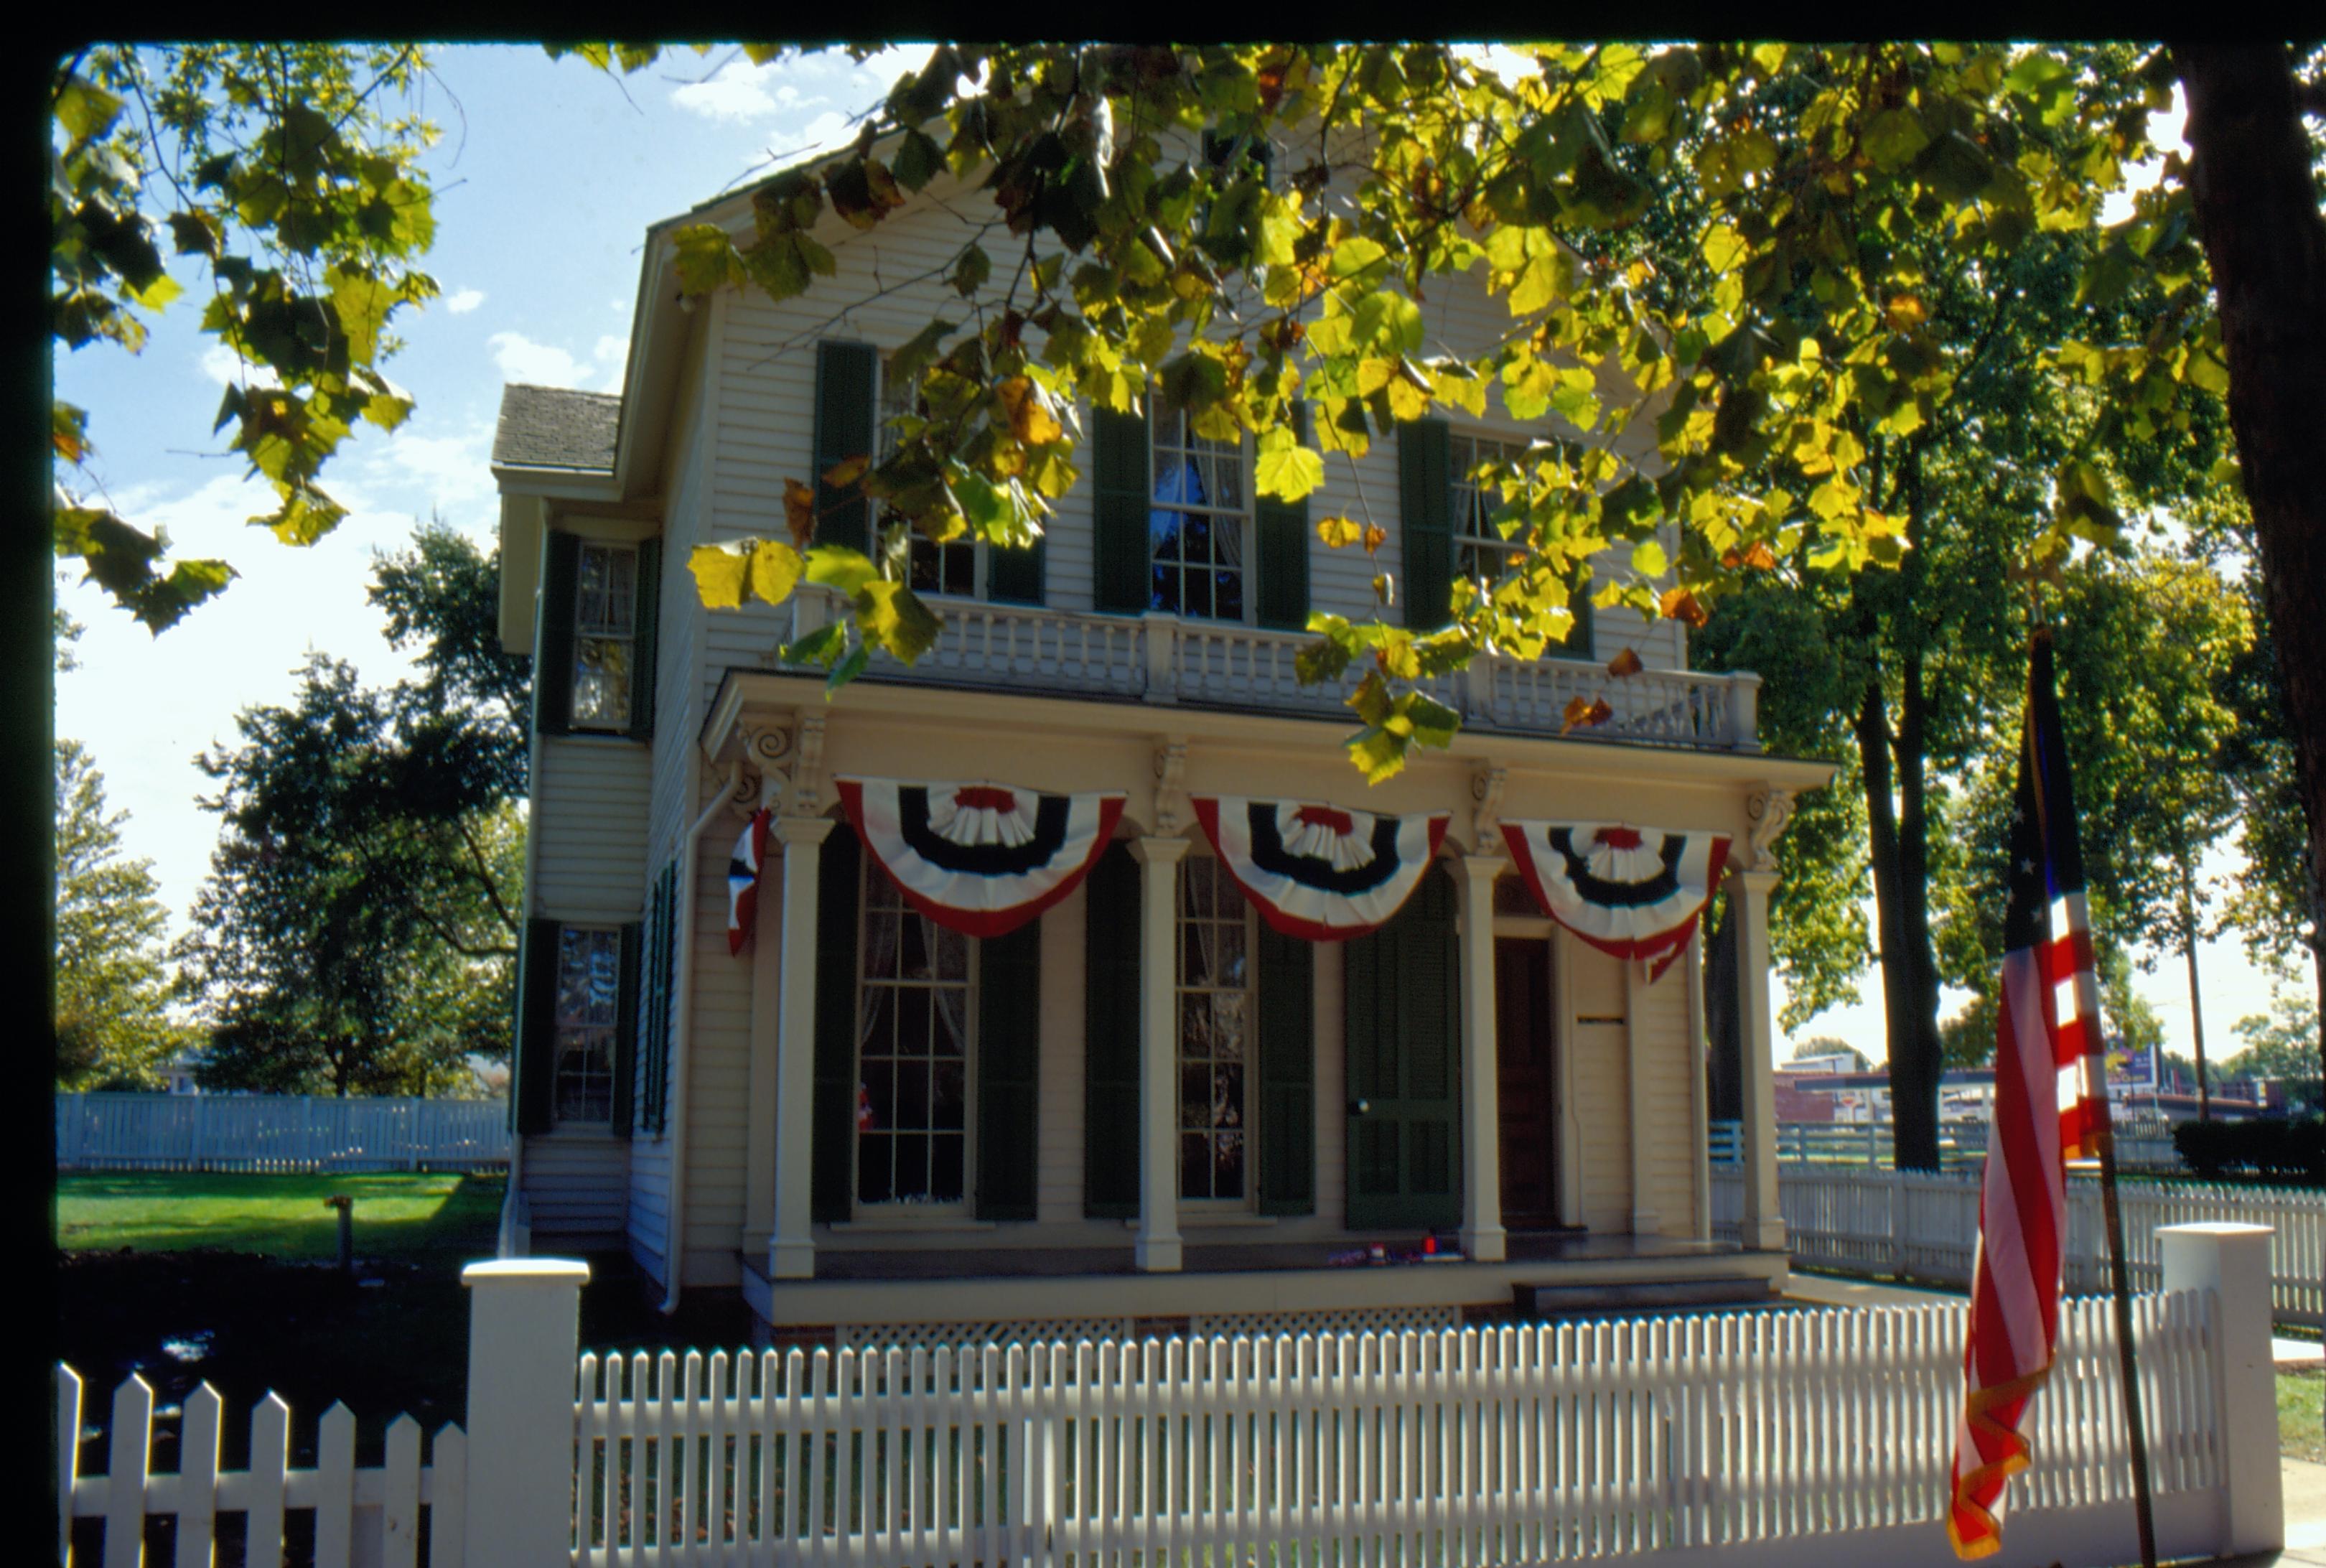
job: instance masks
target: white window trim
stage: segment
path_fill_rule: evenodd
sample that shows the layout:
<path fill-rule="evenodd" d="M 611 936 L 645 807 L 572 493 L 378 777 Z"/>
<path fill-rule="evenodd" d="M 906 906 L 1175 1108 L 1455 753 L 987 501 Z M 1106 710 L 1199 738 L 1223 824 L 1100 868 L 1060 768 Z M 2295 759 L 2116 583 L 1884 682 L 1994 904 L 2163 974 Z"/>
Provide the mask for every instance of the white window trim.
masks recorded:
<path fill-rule="evenodd" d="M 1258 1066 L 1257 912 L 1213 854 L 1190 854 L 1182 858 L 1178 877 L 1184 880 L 1188 867 L 1202 862 L 1215 866 L 1214 876 L 1230 883 L 1229 890 L 1244 919 L 1245 966 L 1243 985 L 1246 1022 L 1240 1131 L 1244 1138 L 1242 1193 L 1231 1197 L 1189 1197 L 1178 1192 L 1177 1211 L 1200 1223 L 1256 1213 L 1258 1199 Z M 1188 993 L 1181 971 L 1185 952 L 1184 883 L 1175 891 L 1173 933 L 1174 1093 L 1173 1105 L 1174 1191 L 1179 1192 L 1179 1141 L 1189 1130 L 1181 1125 L 1181 1106 L 1177 1087 L 1178 1074 L 1186 1067 L 1185 1039 L 1177 1027 L 1180 997 Z M 1209 993 L 1231 988 L 1214 985 L 1202 988 Z"/>
<path fill-rule="evenodd" d="M 899 1199 L 869 1203 L 861 1199 L 861 1135 L 851 1125 L 850 1179 L 851 1222 L 863 1227 L 907 1228 L 922 1219 L 951 1227 L 957 1222 L 974 1221 L 978 1174 L 976 1066 L 979 1041 L 980 975 L 980 940 L 963 936 L 967 950 L 963 1055 L 963 1155 L 962 1197 L 948 1202 L 916 1202 Z M 859 1086 L 863 1085 L 863 1013 L 866 992 L 866 920 L 870 910 L 868 891 L 886 880 L 868 854 L 861 857 L 859 870 L 853 1052 Z M 909 919 L 918 914 L 907 904 L 901 912 Z"/>
<path fill-rule="evenodd" d="M 1235 522 L 1240 543 L 1240 558 L 1236 570 L 1242 584 L 1241 617 L 1234 618 L 1189 614 L 1186 610 L 1164 611 L 1151 607 L 1151 576 L 1156 565 L 1150 531 L 1142 540 L 1145 573 L 1149 578 L 1150 606 L 1144 613 L 1173 615 L 1187 621 L 1223 625 L 1256 626 L 1258 608 L 1254 551 L 1256 546 L 1253 442 L 1249 434 L 1240 430 L 1237 443 L 1242 499 L 1239 507 L 1159 501 L 1154 495 L 1158 462 L 1161 399 L 1159 388 L 1150 387 L 1148 396 L 1148 518 L 1158 509 L 1205 515 L 1215 520 L 1231 518 Z M 1176 446 L 1168 450 L 1186 456 L 1193 449 Z M 1196 435 L 1189 427 L 1190 440 L 1210 440 Z"/>
<path fill-rule="evenodd" d="M 642 542 L 578 535 L 578 550 L 583 554 L 593 549 L 628 555 L 631 561 L 630 578 L 631 603 L 630 630 L 625 640 L 630 650 L 629 686 L 620 717 L 583 719 L 575 712 L 572 693 L 581 682 L 581 651 L 583 639 L 616 640 L 606 634 L 591 631 L 583 625 L 581 602 L 582 574 L 582 558 L 577 555 L 572 624 L 572 669 L 569 672 L 568 723 L 572 730 L 593 734 L 622 735 L 629 733 L 639 697 L 636 686 L 641 618 L 638 613 L 639 566 Z"/>
<path fill-rule="evenodd" d="M 555 963 L 558 973 L 557 994 L 563 993 L 563 962 L 567 934 L 613 936 L 616 967 L 615 1022 L 603 1027 L 608 1033 L 607 1114 L 604 1119 L 569 1117 L 563 1112 L 566 1024 L 560 1019 L 554 999 L 552 1013 L 552 1127 L 569 1133 L 614 1135 L 614 1106 L 619 1097 L 620 1015 L 625 1001 L 620 989 L 620 926 L 601 923 L 560 922 Z"/>

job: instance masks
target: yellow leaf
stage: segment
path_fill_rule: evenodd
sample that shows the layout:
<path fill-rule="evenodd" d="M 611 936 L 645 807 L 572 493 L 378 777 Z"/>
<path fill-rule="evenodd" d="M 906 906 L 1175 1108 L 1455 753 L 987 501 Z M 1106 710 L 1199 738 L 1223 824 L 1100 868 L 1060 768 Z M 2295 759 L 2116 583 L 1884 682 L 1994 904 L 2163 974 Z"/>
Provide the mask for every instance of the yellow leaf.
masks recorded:
<path fill-rule="evenodd" d="M 770 604 L 780 604 L 790 595 L 805 572 L 805 561 L 797 550 L 778 541 L 753 541 L 749 560 L 749 585 L 753 595 Z"/>
<path fill-rule="evenodd" d="M 698 595 L 703 604 L 712 609 L 740 609 L 749 567 L 745 556 L 726 547 L 704 545 L 692 550 L 688 565 L 697 582 Z"/>
<path fill-rule="evenodd" d="M 1359 543 L 1363 534 L 1362 527 L 1355 520 L 1344 517 L 1328 517 L 1318 521 L 1315 526 L 1318 537 L 1327 547 L 1335 548 L 1344 547 Z"/>
<path fill-rule="evenodd" d="M 1011 433 L 1019 442 L 1031 445 L 1042 445 L 1059 440 L 1063 434 L 1063 426 L 1047 406 L 1043 394 L 1028 377 L 1019 376 L 1000 382 L 995 389 L 1007 412 Z"/>
<path fill-rule="evenodd" d="M 844 490 L 855 484 L 870 466 L 871 460 L 870 454 L 857 454 L 844 460 L 824 472 L 822 482 L 833 490 Z"/>

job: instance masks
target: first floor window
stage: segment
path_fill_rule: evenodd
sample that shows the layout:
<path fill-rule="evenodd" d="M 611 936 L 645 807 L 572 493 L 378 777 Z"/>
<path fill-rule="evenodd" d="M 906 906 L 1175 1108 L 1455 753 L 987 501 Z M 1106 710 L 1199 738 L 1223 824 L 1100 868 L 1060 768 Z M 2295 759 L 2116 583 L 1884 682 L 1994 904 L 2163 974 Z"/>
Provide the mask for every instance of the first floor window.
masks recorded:
<path fill-rule="evenodd" d="M 966 533 L 955 539 L 941 543 L 915 529 L 910 532 L 907 548 L 907 582 L 914 593 L 973 597 L 979 593 L 975 537 Z M 882 366 L 876 438 L 877 462 L 885 462 L 896 454 L 903 440 L 899 421 L 926 417 L 912 378 L 893 374 L 887 360 Z M 883 509 L 879 520 L 883 529 L 894 522 L 910 527 L 899 515 Z"/>
<path fill-rule="evenodd" d="M 971 995 L 970 940 L 907 907 L 889 877 L 867 863 L 861 904 L 856 1199 L 861 1205 L 959 1203 L 967 1192 Z"/>
<path fill-rule="evenodd" d="M 576 727 L 624 728 L 630 723 L 635 644 L 637 551 L 634 546 L 584 542 L 580 548 L 575 611 L 571 721 Z"/>
<path fill-rule="evenodd" d="M 567 927 L 560 929 L 554 1026 L 555 1115 L 560 1123 L 609 1124 L 612 1115 L 616 1024 L 619 975 L 619 934 L 617 929 Z"/>
<path fill-rule="evenodd" d="M 1250 493 L 1242 438 L 1217 441 L 1195 434 L 1186 410 L 1170 406 L 1158 394 L 1151 401 L 1153 502 L 1149 514 L 1150 609 L 1190 617 L 1240 621 L 1246 619 L 1245 531 Z"/>
<path fill-rule="evenodd" d="M 1243 1198 L 1249 1134 L 1246 1112 L 1246 1065 L 1250 1058 L 1251 913 L 1248 901 L 1216 859 L 1190 857 L 1183 863 L 1179 880 L 1178 960 L 1180 1197 L 1192 1199 Z"/>

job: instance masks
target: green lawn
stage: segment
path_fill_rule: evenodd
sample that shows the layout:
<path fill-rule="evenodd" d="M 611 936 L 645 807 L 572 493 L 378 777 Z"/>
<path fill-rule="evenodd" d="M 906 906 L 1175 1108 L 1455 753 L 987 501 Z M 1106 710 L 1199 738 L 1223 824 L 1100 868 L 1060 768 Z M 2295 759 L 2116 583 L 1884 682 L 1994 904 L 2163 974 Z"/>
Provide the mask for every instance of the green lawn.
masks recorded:
<path fill-rule="evenodd" d="M 488 1256 L 493 1249 L 504 1179 L 451 1173 L 391 1173 L 317 1176 L 140 1172 L 58 1175 L 59 1243 L 70 1251 L 130 1248 L 142 1252 L 204 1248 L 257 1253 L 283 1261 L 328 1261 L 336 1257 L 337 1216 L 323 1201 L 336 1193 L 353 1197 L 355 1253 L 359 1258 L 407 1259 L 444 1252 Z"/>
<path fill-rule="evenodd" d="M 2276 1385 L 2282 1451 L 2288 1456 L 2326 1463 L 2326 1431 L 2321 1431 L 2321 1409 L 2326 1407 L 2326 1373 L 2309 1371 L 2299 1373 L 2279 1373 Z"/>

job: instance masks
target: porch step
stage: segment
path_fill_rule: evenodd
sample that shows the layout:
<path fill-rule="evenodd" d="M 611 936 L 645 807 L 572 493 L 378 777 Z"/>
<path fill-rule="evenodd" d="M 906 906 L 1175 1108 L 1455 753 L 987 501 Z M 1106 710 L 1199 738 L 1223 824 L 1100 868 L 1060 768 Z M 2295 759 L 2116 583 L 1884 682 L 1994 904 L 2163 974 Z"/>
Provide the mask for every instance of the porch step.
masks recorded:
<path fill-rule="evenodd" d="M 1655 1283 L 1540 1284 L 1516 1281 L 1512 1286 L 1516 1314 L 1522 1319 L 1620 1311 L 1630 1312 L 1676 1309 L 1774 1307 L 1782 1301 L 1763 1276 L 1746 1275 Z"/>

